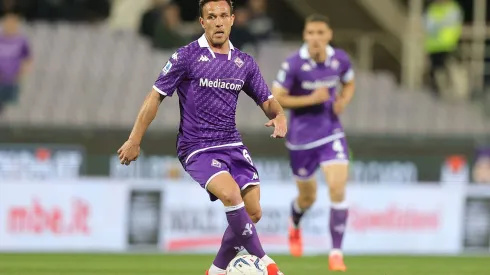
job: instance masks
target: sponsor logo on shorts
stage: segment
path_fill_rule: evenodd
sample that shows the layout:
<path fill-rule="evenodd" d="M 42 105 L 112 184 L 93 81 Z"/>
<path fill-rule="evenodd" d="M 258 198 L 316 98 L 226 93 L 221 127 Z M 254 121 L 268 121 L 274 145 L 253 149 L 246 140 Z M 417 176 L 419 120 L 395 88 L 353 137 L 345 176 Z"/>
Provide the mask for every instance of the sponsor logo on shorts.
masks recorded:
<path fill-rule="evenodd" d="M 306 168 L 302 168 L 298 169 L 298 175 L 301 176 L 307 176 L 308 171 L 307 170 Z"/>
<path fill-rule="evenodd" d="M 213 159 L 211 163 L 211 166 L 219 168 L 221 168 L 221 163 L 218 161 L 214 159 Z"/>

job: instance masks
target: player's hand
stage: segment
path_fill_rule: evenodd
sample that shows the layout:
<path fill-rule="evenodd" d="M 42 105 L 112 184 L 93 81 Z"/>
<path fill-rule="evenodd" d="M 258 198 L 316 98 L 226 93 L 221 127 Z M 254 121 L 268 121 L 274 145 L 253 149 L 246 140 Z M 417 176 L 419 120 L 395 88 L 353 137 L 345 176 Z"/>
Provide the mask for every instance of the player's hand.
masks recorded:
<path fill-rule="evenodd" d="M 323 103 L 329 100 L 330 99 L 330 95 L 328 90 L 326 87 L 322 87 L 322 88 L 315 89 L 310 95 L 310 99 L 311 99 L 313 105 L 315 105 Z"/>
<path fill-rule="evenodd" d="M 273 127 L 275 128 L 273 134 L 270 136 L 273 138 L 283 138 L 286 136 L 287 130 L 287 119 L 285 115 L 284 114 L 280 114 L 276 116 L 276 117 L 265 124 L 266 127 Z"/>
<path fill-rule="evenodd" d="M 338 115 L 340 115 L 345 109 L 347 105 L 345 101 L 341 99 L 336 99 L 336 100 L 333 105 L 333 109 L 335 114 Z"/>
<path fill-rule="evenodd" d="M 119 157 L 121 164 L 128 165 L 133 161 L 136 161 L 140 153 L 140 145 L 135 142 L 131 140 L 127 140 L 117 152 L 119 155 Z"/>

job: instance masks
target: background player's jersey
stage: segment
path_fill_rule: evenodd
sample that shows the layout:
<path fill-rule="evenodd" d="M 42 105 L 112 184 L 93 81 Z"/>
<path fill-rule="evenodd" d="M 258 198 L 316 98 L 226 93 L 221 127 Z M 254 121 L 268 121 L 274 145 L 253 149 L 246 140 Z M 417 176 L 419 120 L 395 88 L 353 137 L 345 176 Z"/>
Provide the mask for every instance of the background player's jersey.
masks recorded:
<path fill-rule="evenodd" d="M 157 91 L 166 96 L 172 96 L 176 90 L 179 96 L 180 112 L 180 125 L 177 146 L 179 159 L 185 163 L 193 155 L 208 148 L 218 146 L 241 146 L 241 137 L 236 128 L 235 118 L 238 96 L 241 90 L 245 91 L 258 105 L 266 101 L 272 97 L 271 93 L 261 74 L 257 65 L 252 57 L 234 48 L 230 41 L 230 51 L 227 55 L 212 52 L 204 35 L 201 38 L 178 50 L 174 53 L 161 72 L 153 87 Z"/>
<path fill-rule="evenodd" d="M 278 85 L 289 91 L 290 95 L 297 96 L 307 95 L 311 93 L 316 89 L 322 87 L 328 87 L 330 95 L 330 99 L 325 103 L 291 110 L 286 146 L 291 150 L 304 150 L 314 148 L 345 136 L 338 117 L 333 111 L 333 106 L 337 93 L 337 87 L 340 81 L 344 83 L 353 80 L 354 75 L 348 55 L 342 50 L 327 46 L 326 50 L 327 54 L 327 59 L 325 63 L 317 63 L 311 59 L 306 44 L 301 49 L 286 60 L 282 65 L 274 85 Z"/>

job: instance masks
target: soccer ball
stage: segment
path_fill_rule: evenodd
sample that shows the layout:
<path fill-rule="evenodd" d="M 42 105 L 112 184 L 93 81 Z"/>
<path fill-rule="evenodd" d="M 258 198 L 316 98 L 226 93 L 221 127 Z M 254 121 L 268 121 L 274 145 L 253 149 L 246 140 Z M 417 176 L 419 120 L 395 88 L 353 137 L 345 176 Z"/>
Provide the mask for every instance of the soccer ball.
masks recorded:
<path fill-rule="evenodd" d="M 252 255 L 239 255 L 232 260 L 229 264 L 226 270 L 226 275 L 267 275 L 267 270 L 265 265 L 263 261 L 257 257 Z"/>

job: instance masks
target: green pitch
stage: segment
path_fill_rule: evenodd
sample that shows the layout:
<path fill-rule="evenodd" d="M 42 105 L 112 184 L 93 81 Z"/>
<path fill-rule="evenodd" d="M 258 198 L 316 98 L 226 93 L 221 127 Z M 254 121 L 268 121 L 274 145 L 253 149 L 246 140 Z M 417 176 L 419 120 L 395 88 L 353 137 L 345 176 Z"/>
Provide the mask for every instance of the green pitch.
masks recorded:
<path fill-rule="evenodd" d="M 212 256 L 180 255 L 127 255 L 123 254 L 105 255 L 89 254 L 0 254 L 0 275 L 7 275 L 204 275 L 204 271 L 211 264 Z M 345 274 L 352 275 L 490 275 L 490 257 L 400 257 L 396 256 L 360 257 L 346 257 L 346 263 L 349 269 Z M 298 259 L 285 256 L 273 257 L 279 264 L 285 275 L 308 275 L 333 274 L 327 270 L 327 263 L 324 257 L 306 257 Z"/>

